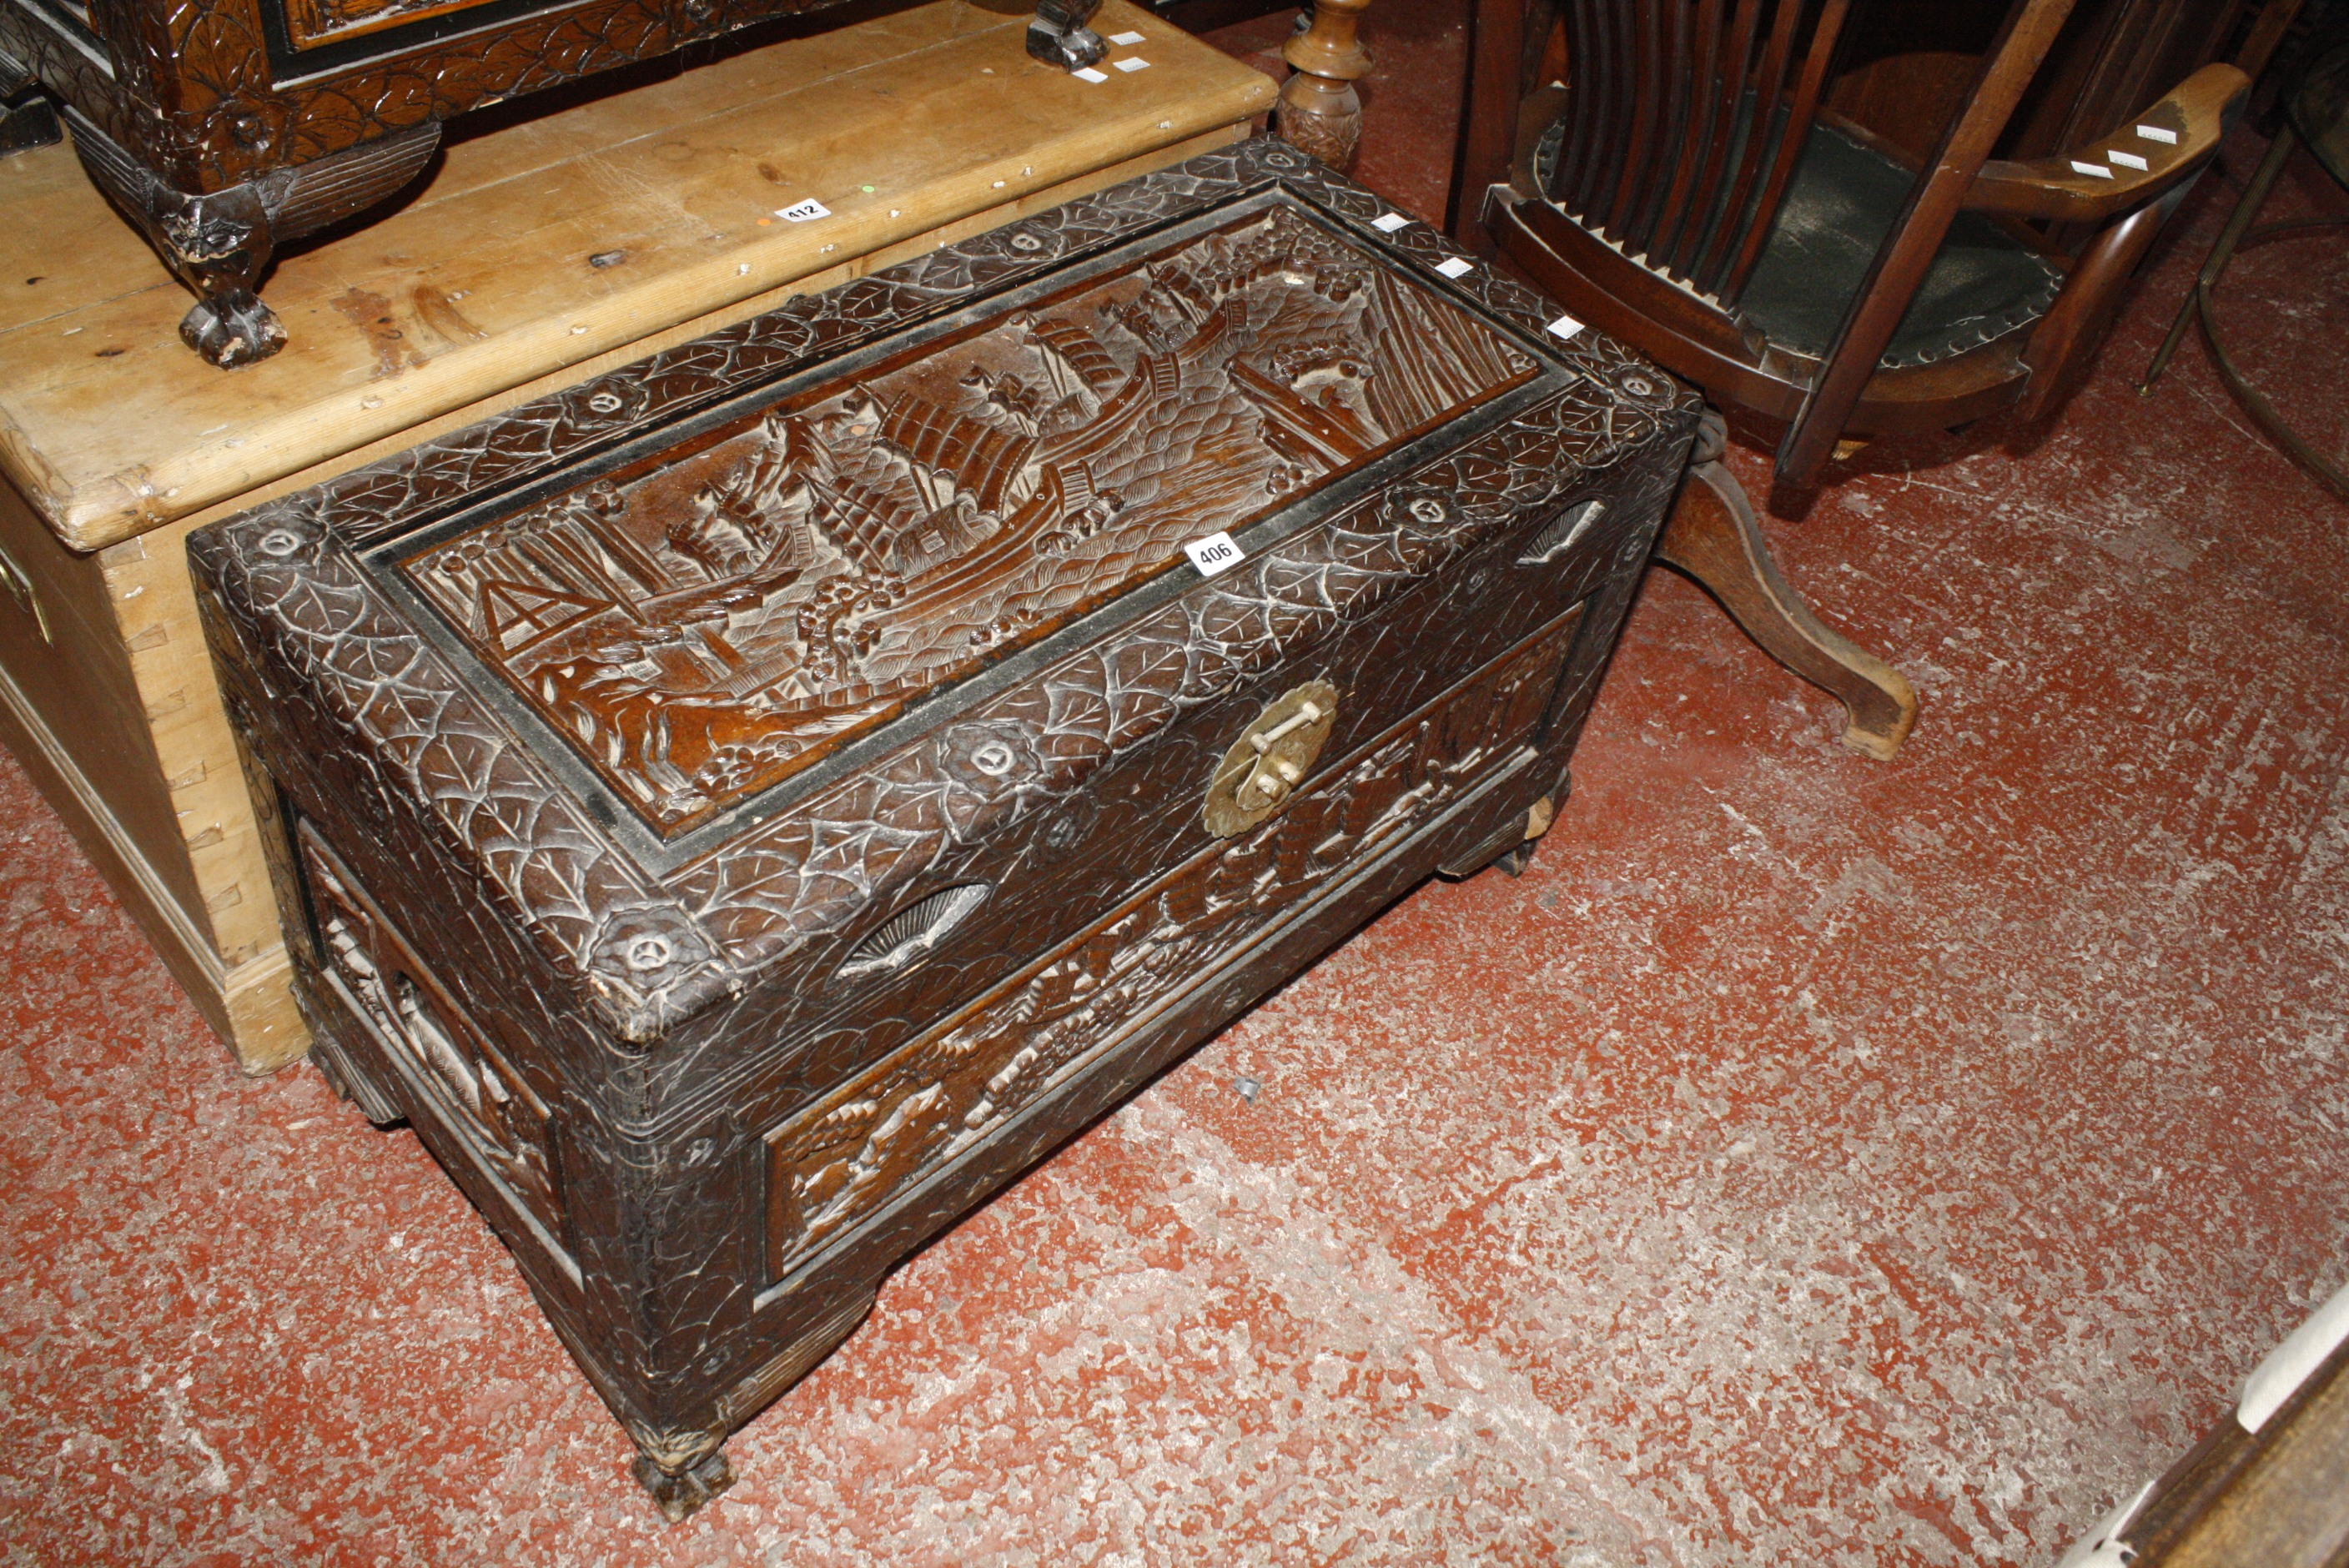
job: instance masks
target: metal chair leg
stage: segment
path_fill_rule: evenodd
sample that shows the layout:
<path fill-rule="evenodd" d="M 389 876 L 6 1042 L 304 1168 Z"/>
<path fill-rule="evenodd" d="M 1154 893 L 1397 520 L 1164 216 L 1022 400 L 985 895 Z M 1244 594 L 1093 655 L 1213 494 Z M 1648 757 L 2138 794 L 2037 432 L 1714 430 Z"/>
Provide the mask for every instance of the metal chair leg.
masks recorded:
<path fill-rule="evenodd" d="M 2198 310 L 2197 301 L 2205 290 L 2214 286 L 2231 261 L 2244 235 L 2271 191 L 2298 141 L 2288 121 L 2281 129 L 2208 257 L 2139 386 L 2140 396 L 2148 394 L 2178 346 Z"/>

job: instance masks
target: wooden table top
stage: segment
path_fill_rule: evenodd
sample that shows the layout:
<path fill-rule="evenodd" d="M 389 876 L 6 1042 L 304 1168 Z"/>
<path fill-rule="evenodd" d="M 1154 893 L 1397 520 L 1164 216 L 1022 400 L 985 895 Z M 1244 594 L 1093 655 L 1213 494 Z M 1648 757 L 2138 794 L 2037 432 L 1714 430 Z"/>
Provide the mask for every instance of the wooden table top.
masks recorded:
<path fill-rule="evenodd" d="M 67 146 L 1 159 L 0 331 L 0 468 L 71 548 L 97 550 L 587 360 L 761 296 L 832 284 L 904 253 L 890 249 L 1034 195 L 1040 206 L 1063 198 L 1054 187 L 1247 119 L 1271 104 L 1271 81 L 1121 0 L 1110 0 L 1096 26 L 1106 35 L 1143 34 L 1112 57 L 1149 62 L 1090 83 L 1028 59 L 1025 15 L 939 0 L 931 5 L 753 50 L 645 87 L 453 141 L 427 187 L 388 217 L 282 259 L 263 292 L 288 325 L 289 346 L 273 360 L 233 373 L 212 369 L 181 346 L 175 328 L 191 300 L 88 182 Z M 793 222 L 781 212 L 812 199 L 828 215 Z"/>

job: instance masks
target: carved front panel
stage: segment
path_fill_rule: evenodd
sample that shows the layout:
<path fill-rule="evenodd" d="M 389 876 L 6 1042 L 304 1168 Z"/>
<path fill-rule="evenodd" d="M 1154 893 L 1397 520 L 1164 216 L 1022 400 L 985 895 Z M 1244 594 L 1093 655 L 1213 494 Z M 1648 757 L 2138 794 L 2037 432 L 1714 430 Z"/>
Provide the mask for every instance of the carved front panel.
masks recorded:
<path fill-rule="evenodd" d="M 1524 743 L 1543 712 L 1583 613 L 1579 605 L 1544 627 L 1505 658 L 1389 730 L 1352 762 L 1301 793 L 1271 822 L 1197 854 L 1017 977 L 854 1078 L 769 1135 L 769 1278 L 779 1279 L 926 1174 L 970 1150 L 1112 1041 L 1121 1028 L 1152 1004 L 1197 983 L 1253 937 L 1454 801 Z"/>
<path fill-rule="evenodd" d="M 411 22 L 481 7 L 493 0 L 284 0 L 283 12 L 287 37 L 296 49 L 367 34 Z M 561 0 L 546 0 L 550 5 Z"/>
<path fill-rule="evenodd" d="M 406 1068 L 405 1079 L 422 1086 L 444 1121 L 558 1245 L 566 1233 L 551 1112 L 387 920 L 338 859 L 305 821 L 296 832 L 303 876 L 329 980 Z"/>
<path fill-rule="evenodd" d="M 1183 562 L 1185 542 L 1244 525 L 1537 373 L 1502 335 L 1444 297 L 1286 209 L 1277 209 L 849 380 L 805 392 L 711 439 L 431 546 L 400 562 L 407 578 L 653 826 L 674 833 L 785 778 L 932 691 Z"/>

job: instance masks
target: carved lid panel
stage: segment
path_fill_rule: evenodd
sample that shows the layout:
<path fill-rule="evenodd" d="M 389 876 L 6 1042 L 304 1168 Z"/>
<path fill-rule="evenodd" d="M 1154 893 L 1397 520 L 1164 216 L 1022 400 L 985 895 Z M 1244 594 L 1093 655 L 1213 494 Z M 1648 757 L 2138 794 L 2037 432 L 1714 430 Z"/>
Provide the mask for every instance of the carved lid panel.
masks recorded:
<path fill-rule="evenodd" d="M 735 423 L 513 514 L 433 542 L 398 563 L 402 577 L 659 833 L 676 834 L 788 778 L 924 696 L 1184 562 L 1185 542 L 1247 526 L 1538 373 L 1537 364 L 1489 324 L 1339 235 L 1278 205 L 1019 309 L 1007 310 L 857 374 L 804 389 Z"/>

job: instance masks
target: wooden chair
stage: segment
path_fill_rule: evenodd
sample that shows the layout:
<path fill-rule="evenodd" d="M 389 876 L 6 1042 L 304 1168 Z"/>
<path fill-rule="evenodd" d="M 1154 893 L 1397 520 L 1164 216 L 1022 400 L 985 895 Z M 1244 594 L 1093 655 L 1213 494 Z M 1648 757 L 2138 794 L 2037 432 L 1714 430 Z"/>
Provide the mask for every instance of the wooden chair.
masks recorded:
<path fill-rule="evenodd" d="M 2139 112 L 2053 156 L 2005 161 L 1991 156 L 2072 9 L 2073 0 L 2015 0 L 1930 154 L 1919 159 L 1823 105 L 1852 0 L 1477 0 L 1470 98 L 1454 213 L 1454 237 L 1478 249 L 1497 246 L 1578 316 L 1647 353 L 1745 421 L 1783 428 L 1776 474 L 1794 486 L 1811 484 L 1844 437 L 1948 428 L 2018 403 L 2031 416 L 2054 407 L 2085 369 L 2132 272 L 2218 140 L 2250 85 L 2242 70 L 2213 64 Z M 1914 722 L 1915 695 L 1899 673 L 1818 624 L 1775 572 L 1752 508 L 1726 469 L 1704 453 L 1659 554 L 1700 581 L 1767 651 L 1842 699 L 1852 713 L 1851 745 L 1889 758 Z M 1563 82 L 1544 81 L 1562 46 Z"/>

